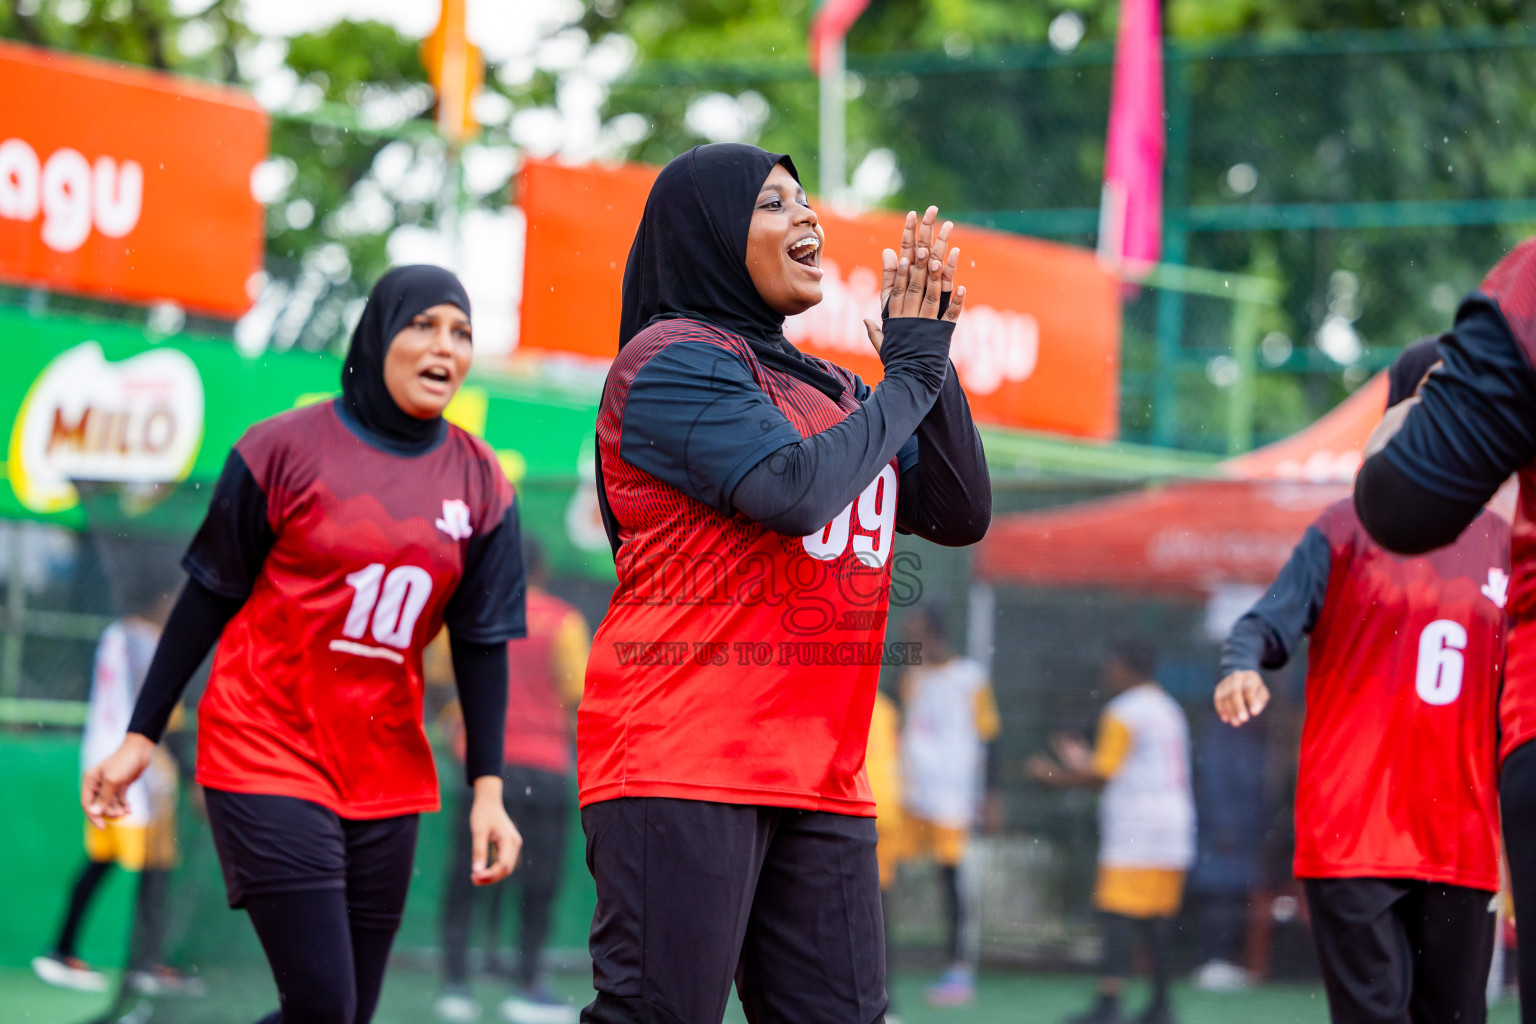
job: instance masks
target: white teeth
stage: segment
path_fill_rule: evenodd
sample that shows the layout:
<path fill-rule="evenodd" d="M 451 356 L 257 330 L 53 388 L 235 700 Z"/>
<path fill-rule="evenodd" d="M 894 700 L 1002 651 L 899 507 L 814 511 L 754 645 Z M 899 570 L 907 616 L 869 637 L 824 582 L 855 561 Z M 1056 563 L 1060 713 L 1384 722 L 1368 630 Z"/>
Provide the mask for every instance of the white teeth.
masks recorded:
<path fill-rule="evenodd" d="M 790 254 L 804 254 L 804 252 L 813 252 L 819 249 L 819 240 L 814 236 L 809 236 L 794 243 L 789 249 Z"/>

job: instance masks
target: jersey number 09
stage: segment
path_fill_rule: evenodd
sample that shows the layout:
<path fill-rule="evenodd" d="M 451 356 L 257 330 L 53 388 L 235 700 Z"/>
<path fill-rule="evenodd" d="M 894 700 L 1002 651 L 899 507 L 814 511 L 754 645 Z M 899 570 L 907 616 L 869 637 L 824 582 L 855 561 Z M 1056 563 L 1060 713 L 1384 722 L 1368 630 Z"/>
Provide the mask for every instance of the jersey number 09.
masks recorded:
<path fill-rule="evenodd" d="M 876 478 L 824 528 L 803 538 L 804 549 L 812 558 L 828 562 L 843 555 L 848 547 L 851 535 L 853 552 L 863 564 L 877 568 L 884 565 L 890 553 L 894 538 L 896 514 L 896 471 L 887 463 Z M 858 518 L 858 531 L 854 531 L 851 520 L 856 509 Z"/>
<path fill-rule="evenodd" d="M 1416 677 L 1416 690 L 1420 698 L 1429 704 L 1439 706 L 1447 705 L 1456 701 L 1461 692 L 1464 672 L 1464 652 L 1468 642 L 1467 629 L 1455 621 L 1442 619 L 1429 623 L 1420 635 Z"/>
<path fill-rule="evenodd" d="M 375 642 L 403 650 L 410 646 L 416 625 L 433 589 L 433 579 L 425 569 L 412 565 L 400 565 L 386 575 L 383 563 L 374 563 L 346 576 L 346 582 L 356 591 L 343 627 L 344 636 L 360 641 L 370 629 Z"/>

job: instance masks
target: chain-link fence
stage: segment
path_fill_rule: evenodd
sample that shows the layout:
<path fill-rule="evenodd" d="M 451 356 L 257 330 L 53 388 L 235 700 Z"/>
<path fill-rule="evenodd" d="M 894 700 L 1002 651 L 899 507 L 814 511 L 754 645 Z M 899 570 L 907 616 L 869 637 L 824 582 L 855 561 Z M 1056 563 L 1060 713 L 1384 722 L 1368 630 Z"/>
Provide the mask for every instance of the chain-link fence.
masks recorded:
<path fill-rule="evenodd" d="M 1527 140 L 1536 103 L 1536 35 L 1345 36 L 1199 47 L 1170 45 L 1166 260 L 1213 274 L 1163 270 L 1125 301 L 1122 438 L 1212 453 L 1241 451 L 1307 424 L 1415 336 L 1444 327 L 1460 294 L 1536 217 L 1524 187 L 1536 153 Z M 975 836 L 967 866 L 974 937 L 984 964 L 1087 967 L 1100 950 L 1090 906 L 1097 834 L 1093 796 L 1043 789 L 1025 767 L 1058 730 L 1089 734 L 1107 696 L 1100 677 L 1109 643 L 1134 633 L 1156 643 L 1156 676 L 1186 711 L 1203 847 L 1232 804 L 1210 806 L 1212 777 L 1243 784 L 1241 853 L 1221 871 L 1197 862 L 1177 936 L 1178 965 L 1231 959 L 1275 980 L 1316 978 L 1289 862 L 1303 673 L 1297 665 L 1271 679 L 1276 701 L 1257 725 L 1236 733 L 1215 724 L 1210 704 L 1220 641 L 1207 592 L 979 581 L 972 554 L 903 541 L 921 560 L 920 587 L 896 599 L 894 634 L 918 598 L 946 610 L 956 643 L 988 664 L 1002 724 L 989 761 L 996 813 Z M 850 124 L 858 187 L 877 203 L 939 205 L 973 223 L 1092 244 L 1111 74 L 1111 51 L 1088 44 L 1071 54 L 1025 49 L 949 55 L 853 55 Z M 78 751 L 70 734 L 38 728 L 80 721 L 59 703 L 85 697 L 99 631 L 138 600 L 124 586 L 174 567 L 195 515 L 162 532 L 133 526 L 134 495 L 113 492 L 88 503 L 85 532 L 37 524 L 1 523 L 0 703 L 14 764 L 48 762 L 52 789 L 24 793 L 23 819 L 41 844 L 79 841 L 70 798 Z M 329 348 L 384 256 L 382 224 L 424 223 L 501 195 L 454 193 L 455 170 L 429 133 L 328 123 L 324 111 L 282 120 L 269 173 L 282 177 L 319 162 L 338 178 L 308 191 L 271 183 L 269 275 L 256 289 L 264 345 Z M 815 84 L 800 66 L 643 67 L 612 92 L 606 116 L 645 119 L 631 156 L 657 162 L 719 133 L 718 114 L 764 145 L 790 151 L 814 181 Z M 155 1019 L 249 1019 L 270 1008 L 270 985 L 250 931 L 225 910 L 206 829 L 186 802 L 168 957 L 226 987 Z M 1210 475 L 1210 460 L 1127 446 L 1089 450 L 1014 440 L 994 448 L 997 516 L 1081 504 L 1167 477 Z M 437 904 L 447 830 L 441 815 L 426 826 L 417 881 L 381 1019 L 425 1019 L 436 991 Z M 902 869 L 892 907 L 900 976 L 912 978 L 940 960 L 944 915 L 934 866 L 917 860 Z M 576 963 L 593 907 L 576 843 L 554 940 Z M 51 922 L 68 881 L 58 864 L 34 864 L 20 920 Z M 607 601 L 607 581 L 569 577 L 554 586 L 596 623 Z M 7 292 L 5 299 L 99 313 L 90 303 Z M 563 504 L 573 481 L 539 481 Z M 895 669 L 881 683 L 899 695 Z"/>
<path fill-rule="evenodd" d="M 1354 33 L 1166 46 L 1167 150 L 1163 258 L 1169 263 L 1257 274 L 1280 282 L 1282 302 L 1256 325 L 1262 340 L 1252 414 L 1253 441 L 1285 435 L 1317 417 L 1411 340 L 1445 329 L 1457 302 L 1499 255 L 1536 225 L 1536 203 L 1527 196 L 1536 153 L 1529 139 L 1536 99 L 1536 35 L 1528 31 L 1476 31 Z M 952 54 L 850 54 L 849 129 L 854 192 L 871 201 L 903 207 L 935 203 L 962 221 L 1085 245 L 1094 244 L 1113 63 L 1111 46 L 1085 43 L 1070 54 L 1043 48 L 978 49 Z M 643 117 L 649 134 L 631 150 L 637 158 L 659 162 L 701 140 L 741 136 L 792 154 L 809 181 L 816 180 L 816 87 L 807 70 L 790 64 L 642 65 L 609 99 L 608 115 Z M 1231 319 L 1177 295 L 1142 295 L 1128 304 L 1122 415 L 1124 439 L 1218 451 L 1228 446 L 1228 426 L 1193 415 L 1233 384 L 1222 335 Z"/>

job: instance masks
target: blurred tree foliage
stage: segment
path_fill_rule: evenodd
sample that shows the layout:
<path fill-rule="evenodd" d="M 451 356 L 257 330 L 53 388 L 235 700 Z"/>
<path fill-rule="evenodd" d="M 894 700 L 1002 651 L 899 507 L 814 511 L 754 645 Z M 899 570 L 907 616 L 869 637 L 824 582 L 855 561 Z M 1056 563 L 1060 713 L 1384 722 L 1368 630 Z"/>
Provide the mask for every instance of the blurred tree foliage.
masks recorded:
<path fill-rule="evenodd" d="M 243 0 L 214 0 L 198 13 L 178 13 L 171 0 L 20 0 L 0 4 L 0 37 L 202 77 L 258 90 L 258 96 L 300 116 L 273 117 L 270 156 L 255 184 L 267 205 L 267 273 L 255 325 L 272 345 L 321 349 L 344 341 L 347 316 L 356 312 L 367 285 L 388 266 L 388 235 L 400 225 L 434 226 L 444 193 L 443 149 L 430 124 L 434 98 L 418 58 L 418 44 L 384 23 L 341 20 L 323 30 L 282 40 L 260 38 L 242 21 Z M 467 197 L 471 203 L 503 203 L 506 176 L 495 187 Z"/>
<path fill-rule="evenodd" d="M 1188 137 L 1171 139 L 1170 183 L 1184 182 L 1182 201 L 1201 208 L 1402 200 L 1523 199 L 1536 166 L 1530 137 L 1536 103 L 1536 48 L 1348 47 L 1326 34 L 1349 30 L 1504 30 L 1530 23 L 1535 4 L 1521 0 L 1166 0 L 1170 101 L 1188 103 Z M 267 329 L 274 344 L 320 347 L 334 343 L 361 290 L 386 265 L 388 235 L 401 225 L 435 226 L 442 211 L 444 152 L 430 129 L 431 97 L 411 41 L 384 24 L 346 21 L 287 40 L 260 40 L 241 19 L 242 0 L 214 0 L 195 14 L 169 0 L 16 0 L 0 4 L 0 36 L 284 93 L 262 98 L 298 115 L 274 118 L 272 160 L 261 175 L 268 211 Z M 849 164 L 866 199 L 891 206 L 938 205 L 983 221 L 1024 210 L 1090 211 L 1098 204 L 1117 0 L 874 0 L 850 36 Z M 572 83 L 592 87 L 581 57 L 622 36 L 635 54 L 628 75 L 606 88 L 600 154 L 660 162 L 699 142 L 736 137 L 793 154 L 808 182 L 816 182 L 817 92 L 806 65 L 805 38 L 812 0 L 592 0 L 570 5 L 569 22 L 545 27 L 546 47 L 485 77 L 505 109 L 464 162 L 522 140 L 520 120 L 559 123 Z M 1188 264 L 1269 274 L 1286 284 L 1285 306 L 1266 316 L 1268 372 L 1260 374 L 1256 428 L 1261 439 L 1290 432 L 1322 412 L 1406 341 L 1444 327 L 1459 296 L 1528 225 L 1206 230 L 1189 235 Z M 1222 398 L 1204 368 L 1226 345 L 1226 315 L 1191 301 L 1185 308 L 1177 443 L 1215 446 L 1221 431 L 1207 420 Z M 1142 439 L 1150 423 L 1143 387 L 1153 364 L 1156 302 L 1127 308 L 1125 425 Z M 476 177 L 469 204 L 500 205 L 504 174 Z M 1255 35 L 1276 43 L 1231 56 L 1234 35 Z M 1053 236 L 1087 246 L 1093 236 L 1081 229 Z M 557 42 L 578 56 L 551 57 Z"/>
<path fill-rule="evenodd" d="M 1339 32 L 1397 28 L 1401 44 L 1424 43 L 1437 30 L 1509 29 L 1529 23 L 1535 4 L 1513 0 L 1468 3 L 1350 0 L 1167 0 L 1169 101 L 1188 103 L 1188 136 L 1170 138 L 1170 180 L 1184 181 L 1183 202 L 1198 207 L 1524 198 L 1536 164 L 1530 133 L 1536 113 L 1536 47 L 1345 46 Z M 915 208 L 930 202 L 985 222 L 1019 211 L 1092 210 L 1099 200 L 1117 0 L 1024 4 L 1000 0 L 875 0 L 850 34 L 849 166 L 854 169 L 874 151 L 888 150 L 899 173 L 884 203 Z M 1259 375 L 1255 426 L 1260 440 L 1290 433 L 1328 409 L 1407 341 L 1445 328 L 1456 301 L 1530 225 L 1223 230 L 1192 233 L 1185 263 L 1266 274 L 1286 283 L 1284 306 L 1266 315 L 1268 371 Z M 592 37 L 624 32 L 638 45 L 637 73 L 611 90 L 607 115 L 643 115 L 650 131 L 629 150 L 633 157 L 660 163 L 688 146 L 733 135 L 793 154 L 808 182 L 816 182 L 817 92 L 805 64 L 805 0 L 609 0 L 590 8 L 581 25 Z M 1222 393 L 1204 372 L 1209 359 L 1226 351 L 1228 318 L 1186 301 L 1175 442 L 1190 447 L 1217 447 L 1223 442 Z M 1154 303 L 1127 309 L 1125 425 L 1128 435 L 1147 440 L 1150 421 L 1144 388 L 1153 363 Z M 1224 56 L 1237 34 L 1254 34 L 1276 45 Z M 1064 241 L 1091 246 L 1092 233 L 1056 233 Z"/>

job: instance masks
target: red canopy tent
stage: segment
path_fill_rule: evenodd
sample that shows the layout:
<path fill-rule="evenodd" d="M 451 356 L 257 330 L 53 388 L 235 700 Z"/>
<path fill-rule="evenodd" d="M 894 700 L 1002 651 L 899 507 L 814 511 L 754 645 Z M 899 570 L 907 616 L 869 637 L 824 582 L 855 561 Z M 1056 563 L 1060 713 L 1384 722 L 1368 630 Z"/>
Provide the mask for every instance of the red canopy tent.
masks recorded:
<path fill-rule="evenodd" d="M 974 562 L 979 579 L 988 583 L 1033 586 L 1096 586 L 1202 595 L 1223 584 L 1266 584 L 1274 578 L 1308 525 L 1331 503 L 1347 497 L 1368 436 L 1380 419 L 1388 384 L 1384 373 L 1374 377 L 1330 413 L 1294 436 L 1220 464 L 1221 479 L 1172 484 L 1068 507 L 1011 515 L 994 524 Z"/>

